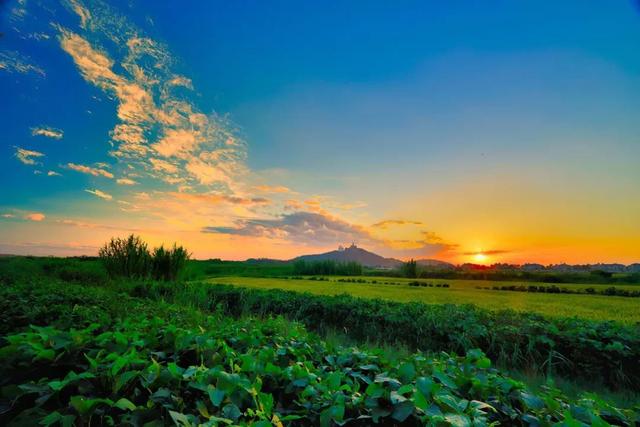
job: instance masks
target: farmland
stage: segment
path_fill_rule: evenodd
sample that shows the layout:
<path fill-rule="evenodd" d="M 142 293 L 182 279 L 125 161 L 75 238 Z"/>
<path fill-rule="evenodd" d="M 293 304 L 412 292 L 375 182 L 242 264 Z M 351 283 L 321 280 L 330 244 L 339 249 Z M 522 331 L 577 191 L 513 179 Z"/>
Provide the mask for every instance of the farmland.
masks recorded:
<path fill-rule="evenodd" d="M 637 365 L 640 333 L 634 325 L 542 316 L 514 311 L 491 311 L 469 305 L 429 304 L 347 296 L 317 295 L 273 289 L 255 289 L 265 278 L 234 278 L 256 282 L 254 287 L 214 285 L 220 278 L 197 281 L 111 278 L 97 259 L 0 258 L 1 407 L 0 422 L 4 425 L 255 425 L 259 426 L 416 425 L 632 425 L 638 420 L 636 400 L 640 375 Z M 271 283 L 339 287 L 374 287 L 397 292 L 448 292 L 460 285 L 452 281 L 449 288 L 410 286 L 411 280 L 393 279 L 395 284 L 338 282 L 338 277 L 329 280 L 271 279 Z M 533 372 L 549 378 L 534 387 L 509 375 L 503 366 L 511 371 Z M 562 392 L 552 379 L 561 377 L 581 380 L 583 391 Z M 588 298 L 637 302 L 635 298 L 580 296 Z M 472 287 L 477 281 L 467 285 L 467 292 L 494 292 Z M 344 340 L 331 334 L 336 330 L 347 332 Z M 605 399 L 586 391 L 597 389 Z M 495 291 L 506 296 L 519 293 Z"/>
<path fill-rule="evenodd" d="M 509 308 L 521 312 L 528 312 L 557 317 L 577 317 L 596 320 L 613 320 L 625 323 L 640 322 L 640 299 L 611 296 L 511 292 L 492 290 L 493 285 L 503 286 L 520 283 L 516 282 L 496 282 L 476 280 L 420 279 L 421 282 L 434 283 L 434 287 L 420 287 L 410 286 L 411 279 L 366 276 L 358 278 L 336 277 L 326 277 L 326 280 L 310 280 L 306 278 L 287 279 L 283 278 L 221 277 L 207 279 L 212 283 L 228 284 L 250 288 L 267 289 L 279 289 L 310 293 L 318 295 L 336 295 L 346 293 L 357 297 L 382 299 L 403 302 L 422 302 L 430 304 L 472 304 L 492 310 Z M 605 285 L 578 285 L 562 284 L 562 287 L 581 289 L 597 286 L 606 287 Z M 640 289 L 639 285 L 616 285 L 617 288 L 635 290 Z M 340 282 L 341 280 L 361 280 L 367 283 Z M 533 282 L 528 285 L 549 286 L 546 284 Z M 437 284 L 449 284 L 448 288 L 437 287 Z"/>

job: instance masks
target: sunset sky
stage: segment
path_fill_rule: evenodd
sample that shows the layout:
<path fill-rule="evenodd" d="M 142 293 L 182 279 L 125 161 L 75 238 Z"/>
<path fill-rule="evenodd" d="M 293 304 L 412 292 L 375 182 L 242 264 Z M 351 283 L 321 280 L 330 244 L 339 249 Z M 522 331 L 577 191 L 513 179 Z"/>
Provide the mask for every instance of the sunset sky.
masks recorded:
<path fill-rule="evenodd" d="M 250 257 L 285 258 L 332 249 L 352 242 L 386 256 L 441 259 L 457 263 L 478 261 L 525 263 L 640 262 L 640 5 L 631 1 L 360 2 L 294 1 L 160 2 L 154 1 L 14 0 L 0 2 L 0 91 L 2 95 L 0 177 L 0 253 L 47 255 L 95 255 L 99 246 L 111 237 L 137 233 L 152 244 L 179 242 L 200 258 L 244 259 Z"/>

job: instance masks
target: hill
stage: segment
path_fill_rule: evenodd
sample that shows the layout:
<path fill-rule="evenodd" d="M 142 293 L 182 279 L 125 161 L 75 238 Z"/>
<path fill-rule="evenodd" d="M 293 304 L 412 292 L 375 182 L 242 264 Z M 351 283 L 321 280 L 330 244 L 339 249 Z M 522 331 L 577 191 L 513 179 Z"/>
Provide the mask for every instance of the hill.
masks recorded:
<path fill-rule="evenodd" d="M 444 270 L 455 269 L 456 267 L 455 265 L 450 263 L 434 259 L 418 259 L 416 261 L 419 266 L 428 268 L 429 269 L 439 269 Z"/>
<path fill-rule="evenodd" d="M 399 267 L 403 262 L 393 258 L 386 258 L 379 255 L 356 246 L 354 243 L 350 247 L 344 248 L 341 247 L 337 250 L 319 254 L 304 255 L 293 259 L 292 261 L 302 260 L 311 262 L 316 261 L 320 261 L 331 260 L 339 262 L 356 262 L 366 267 L 385 268 L 389 269 Z"/>

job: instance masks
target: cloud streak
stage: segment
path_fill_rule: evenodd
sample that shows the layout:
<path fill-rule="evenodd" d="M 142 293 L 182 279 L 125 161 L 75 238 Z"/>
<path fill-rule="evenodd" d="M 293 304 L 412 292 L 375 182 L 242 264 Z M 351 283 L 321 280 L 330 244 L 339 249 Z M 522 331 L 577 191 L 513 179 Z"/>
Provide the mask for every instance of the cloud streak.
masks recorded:
<path fill-rule="evenodd" d="M 481 254 L 486 255 L 498 255 L 511 253 L 514 252 L 510 250 L 498 249 L 491 249 L 493 250 L 472 251 L 463 252 L 462 255 L 469 256 L 477 255 Z"/>
<path fill-rule="evenodd" d="M 88 193 L 92 194 L 102 199 L 107 200 L 109 201 L 113 199 L 113 196 L 100 190 L 96 189 L 85 189 L 84 191 Z"/>
<path fill-rule="evenodd" d="M 46 156 L 42 153 L 37 151 L 25 149 L 16 146 L 16 151 L 14 155 L 19 161 L 26 165 L 35 165 L 40 163 L 34 159 Z"/>
<path fill-rule="evenodd" d="M 128 178 L 120 178 L 116 180 L 117 184 L 129 186 L 136 185 L 137 183 L 136 181 Z"/>
<path fill-rule="evenodd" d="M 11 73 L 26 74 L 32 73 L 42 77 L 46 75 L 43 69 L 31 63 L 30 64 L 30 59 L 14 51 L 0 51 L 0 71 L 3 71 Z"/>
<path fill-rule="evenodd" d="M 423 225 L 423 223 L 419 221 L 411 221 L 396 219 L 388 219 L 372 224 L 371 227 L 385 229 L 391 226 L 412 225 Z"/>
<path fill-rule="evenodd" d="M 70 163 L 68 163 L 67 166 L 69 169 L 94 176 L 101 176 L 106 178 L 113 179 L 114 175 L 110 172 L 103 169 L 91 167 L 85 165 Z"/>
<path fill-rule="evenodd" d="M 35 212 L 34 213 L 30 213 L 24 216 L 25 219 L 36 222 L 40 222 L 44 220 L 45 219 L 45 215 L 43 213 Z"/>
<path fill-rule="evenodd" d="M 63 138 L 64 132 L 60 129 L 44 126 L 36 127 L 31 129 L 32 136 L 42 136 L 50 138 L 59 140 Z"/>

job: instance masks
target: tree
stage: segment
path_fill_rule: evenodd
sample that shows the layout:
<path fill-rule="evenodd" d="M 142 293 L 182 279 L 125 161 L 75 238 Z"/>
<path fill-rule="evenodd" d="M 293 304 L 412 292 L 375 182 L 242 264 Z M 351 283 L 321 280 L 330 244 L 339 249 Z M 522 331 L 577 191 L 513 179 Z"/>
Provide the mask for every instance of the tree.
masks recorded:
<path fill-rule="evenodd" d="M 414 259 L 410 259 L 410 260 L 403 264 L 402 269 L 403 275 L 408 278 L 416 278 L 418 275 L 417 267 L 417 263 Z"/>

